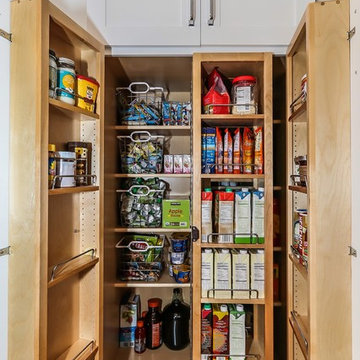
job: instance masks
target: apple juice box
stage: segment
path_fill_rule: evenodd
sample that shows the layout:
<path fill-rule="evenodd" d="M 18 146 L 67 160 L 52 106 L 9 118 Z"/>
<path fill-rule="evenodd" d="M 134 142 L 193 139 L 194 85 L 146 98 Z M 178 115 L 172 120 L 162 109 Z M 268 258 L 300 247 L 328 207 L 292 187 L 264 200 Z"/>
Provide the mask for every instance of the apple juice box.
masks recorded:
<path fill-rule="evenodd" d="M 253 192 L 252 199 L 252 226 L 253 242 L 256 242 L 256 238 L 259 244 L 264 244 L 264 209 L 265 201 L 264 192 L 264 188 L 259 188 Z M 256 233 L 257 237 L 253 235 Z"/>

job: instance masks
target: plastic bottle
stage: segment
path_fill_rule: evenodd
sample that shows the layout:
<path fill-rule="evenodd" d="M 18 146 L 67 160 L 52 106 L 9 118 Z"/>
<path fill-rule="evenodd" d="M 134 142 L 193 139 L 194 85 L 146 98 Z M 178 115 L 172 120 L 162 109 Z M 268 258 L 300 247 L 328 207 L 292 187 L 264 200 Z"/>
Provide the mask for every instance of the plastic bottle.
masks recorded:
<path fill-rule="evenodd" d="M 140 354 L 145 352 L 146 348 L 146 333 L 143 320 L 139 320 L 138 322 L 137 320 L 137 327 L 135 333 L 135 345 L 134 350 L 135 352 Z"/>
<path fill-rule="evenodd" d="M 183 302 L 181 290 L 182 289 L 176 288 L 173 291 L 173 299 L 171 303 L 167 305 L 164 309 L 163 316 L 163 339 L 165 344 L 169 349 L 174 350 L 182 350 L 190 343 L 189 332 L 190 308 L 191 307 Z"/>
<path fill-rule="evenodd" d="M 161 304 L 161 300 L 157 298 L 152 298 L 148 300 L 148 305 L 149 309 L 146 315 L 145 319 L 146 341 L 146 347 L 149 349 L 155 349 L 159 348 L 162 344 L 162 323 Z"/>

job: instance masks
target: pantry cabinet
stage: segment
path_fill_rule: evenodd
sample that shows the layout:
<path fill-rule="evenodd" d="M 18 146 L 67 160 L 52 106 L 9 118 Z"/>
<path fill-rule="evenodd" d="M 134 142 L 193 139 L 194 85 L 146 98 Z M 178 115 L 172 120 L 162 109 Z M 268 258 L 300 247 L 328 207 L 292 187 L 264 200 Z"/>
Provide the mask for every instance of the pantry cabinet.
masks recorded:
<path fill-rule="evenodd" d="M 350 105 L 349 42 L 346 35 L 349 30 L 349 1 L 336 1 L 310 4 L 307 9 L 288 50 L 287 59 L 287 92 L 288 120 L 287 124 L 288 208 L 288 322 L 288 359 L 352 359 L 351 338 L 351 259 L 348 249 L 351 243 L 350 127 Z M 307 74 L 307 96 L 305 86 L 304 74 Z M 294 164 L 301 160 L 299 170 Z M 334 336 L 335 332 L 341 336 Z"/>
<path fill-rule="evenodd" d="M 293 14 L 296 1 L 283 0 L 271 1 L 254 1 L 248 0 L 244 1 L 230 0 L 201 0 L 201 45 L 206 46 L 221 46 L 230 45 L 234 46 L 238 45 L 247 46 L 260 45 L 264 46 L 279 45 L 287 45 L 294 30 Z"/>
<path fill-rule="evenodd" d="M 108 0 L 104 1 L 88 0 L 87 9 L 89 17 L 110 46 L 228 46 L 257 46 L 287 45 L 295 27 L 293 16 L 297 1 L 279 0 L 270 2 L 265 0 L 255 2 L 250 0 L 240 2 L 236 0 L 179 0 L 173 1 L 159 0 L 145 1 L 147 0 L 125 1 Z"/>
<path fill-rule="evenodd" d="M 166 46 L 200 46 L 200 4 L 198 0 L 174 0 L 170 2 L 166 0 L 134 0 L 130 1 L 124 0 L 119 1 L 115 0 L 98 1 L 96 0 L 87 0 L 87 6 L 88 16 L 105 39 L 108 44 L 112 46 Z"/>
<path fill-rule="evenodd" d="M 348 0 L 310 4 L 289 48 L 285 69 L 283 60 L 270 53 L 205 53 L 182 57 L 151 57 L 105 56 L 103 43 L 91 36 L 57 8 L 44 0 L 12 2 L 11 89 L 11 156 L 10 243 L 12 251 L 9 261 L 9 359 L 44 360 L 90 360 L 191 359 L 210 358 L 211 354 L 201 354 L 201 314 L 203 305 L 243 304 L 248 314 L 246 349 L 244 356 L 257 359 L 285 359 L 284 355 L 276 356 L 275 351 L 284 346 L 284 327 L 288 324 L 288 360 L 327 359 L 339 354 L 344 358 L 351 358 L 350 319 L 350 259 L 346 252 L 350 239 L 349 127 L 348 50 Z M 95 24 L 111 45 L 200 45 L 200 27 L 205 45 L 215 45 L 287 43 L 291 24 L 277 15 L 292 9 L 292 2 L 280 1 L 271 7 L 265 2 L 259 10 L 251 2 L 213 1 L 214 24 L 208 24 L 211 2 L 201 1 L 151 1 L 120 2 L 112 0 L 101 2 L 90 0 L 87 7 Z M 170 302 L 174 288 L 181 288 L 185 302 L 191 306 L 190 344 L 184 350 L 173 352 L 165 346 L 137 355 L 132 348 L 119 346 L 120 301 L 129 293 L 140 295 L 143 310 L 147 310 L 147 300 L 154 297 L 163 299 L 163 307 Z M 214 191 L 249 189 L 263 194 L 263 219 L 264 235 L 249 230 L 250 243 L 210 241 L 202 229 L 202 191 L 210 188 Z M 260 128 L 263 133 L 263 172 L 237 173 L 204 173 L 202 159 L 203 128 L 217 128 L 242 133 L 244 128 Z M 159 181 L 166 182 L 165 199 L 190 199 L 190 222 L 178 230 L 154 223 L 147 214 L 148 227 L 133 227 L 144 214 L 135 213 L 123 220 L 122 195 L 139 176 L 149 183 Z M 147 83 L 161 90 L 167 102 L 192 104 L 192 121 L 188 124 L 123 124 L 118 109 L 124 105 L 121 91 L 138 82 Z M 231 80 L 243 74 L 255 76 L 259 89 L 258 111 L 254 114 L 206 114 L 202 105 L 206 79 L 215 67 Z M 249 290 L 211 288 L 215 295 L 224 291 L 225 295 L 211 298 L 202 287 L 202 254 L 205 249 L 218 253 L 220 249 L 258 259 L 258 280 L 264 288 L 254 288 L 249 277 Z M 49 98 L 49 48 L 57 54 L 74 60 L 77 73 L 96 78 L 100 85 L 95 113 Z M 66 150 L 68 141 L 90 142 L 92 148 L 91 179 L 87 185 L 67 188 L 48 188 L 48 144 L 54 144 L 58 150 Z M 164 268 L 156 282 L 141 281 L 120 276 L 124 261 L 119 250 L 125 237 L 132 234 L 163 237 Z M 164 142 L 162 155 L 191 155 L 191 172 L 169 173 L 128 173 L 121 165 L 127 157 L 121 142 L 125 139 L 125 150 L 140 135 L 147 138 L 160 137 Z M 172 233 L 188 236 L 190 280 L 176 282 L 169 272 Z M 292 251 L 294 210 L 305 207 L 308 211 L 308 231 L 309 255 L 307 268 L 300 264 L 298 253 Z M 293 157 L 307 154 L 307 187 L 290 184 L 290 176 L 294 174 Z M 287 267 L 287 284 L 281 283 L 281 297 L 274 301 L 274 264 L 280 265 L 281 279 L 285 280 L 285 263 Z M 297 107 L 289 106 L 301 93 L 301 79 L 306 72 L 308 76 L 308 100 Z M 286 24 L 270 33 L 264 30 L 264 21 L 268 28 L 273 22 Z M 287 160 L 280 144 L 287 130 Z M 242 35 L 243 26 L 255 30 L 250 38 Z M 212 238 L 240 235 L 232 233 L 220 234 L 213 229 Z M 257 19 L 245 16 L 243 11 L 261 13 Z M 276 221 L 281 223 L 277 236 L 273 235 Z M 265 15 L 275 12 L 276 22 Z M 131 15 L 139 11 L 136 24 Z M 248 291 L 246 299 L 238 293 Z M 189 23 L 192 11 L 195 24 Z M 287 97 L 288 114 L 284 114 Z M 332 336 L 338 329 L 341 336 Z M 280 242 L 274 247 L 275 236 Z M 281 211 L 274 211 L 280 203 Z"/>

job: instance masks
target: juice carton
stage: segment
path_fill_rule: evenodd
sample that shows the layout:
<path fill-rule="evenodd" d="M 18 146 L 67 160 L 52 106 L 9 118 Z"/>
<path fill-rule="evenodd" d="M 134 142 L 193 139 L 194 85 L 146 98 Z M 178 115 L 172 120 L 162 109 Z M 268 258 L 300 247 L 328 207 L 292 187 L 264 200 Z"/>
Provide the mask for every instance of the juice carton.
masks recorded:
<path fill-rule="evenodd" d="M 201 281 L 202 295 L 203 299 L 208 297 L 213 298 L 213 290 L 208 293 L 208 289 L 213 289 L 214 287 L 214 254 L 212 250 L 213 249 L 204 249 L 201 254 L 202 258 L 201 267 Z"/>
<path fill-rule="evenodd" d="M 213 316 L 211 304 L 205 304 L 202 308 L 201 315 L 201 353 L 204 354 L 212 354 L 212 347 L 213 333 L 212 329 L 213 323 Z"/>
<path fill-rule="evenodd" d="M 202 213 L 202 242 L 208 242 L 208 238 L 208 234 L 212 233 L 212 212 L 213 194 L 211 190 L 211 188 L 205 188 L 201 195 L 202 199 L 201 205 Z M 212 237 L 209 237 L 209 242 L 212 242 Z"/>
<path fill-rule="evenodd" d="M 224 142 L 224 170 L 224 174 L 228 174 L 233 173 L 233 166 L 228 165 L 230 166 L 225 165 L 226 164 L 232 164 L 233 162 L 233 140 L 230 132 L 229 129 L 225 129 Z"/>
<path fill-rule="evenodd" d="M 137 325 L 138 313 L 140 310 L 140 295 L 131 295 L 127 294 L 120 305 L 120 321 L 119 337 L 120 347 L 135 347 L 135 332 Z"/>
<path fill-rule="evenodd" d="M 190 174 L 191 172 L 191 155 L 183 155 L 183 173 L 186 174 Z"/>
<path fill-rule="evenodd" d="M 238 304 L 236 305 L 229 305 L 229 334 L 230 356 L 230 360 L 245 360 L 245 357 L 241 357 L 237 356 L 231 357 L 231 355 L 242 355 L 246 354 L 246 337 L 245 320 L 246 316 L 243 305 Z"/>
<path fill-rule="evenodd" d="M 223 290 L 231 289 L 231 255 L 229 249 L 220 249 L 215 252 L 214 270 L 215 272 L 215 288 L 218 289 L 225 289 Z M 231 299 L 231 291 L 225 291 L 215 291 L 215 298 L 222 299 Z"/>
<path fill-rule="evenodd" d="M 231 189 L 227 189 L 224 191 L 220 191 L 216 193 L 215 216 L 215 225 L 216 233 L 224 234 L 226 235 L 218 235 L 218 243 L 233 243 L 233 235 L 234 229 L 233 225 L 234 219 L 234 194 Z"/>
<path fill-rule="evenodd" d="M 241 191 L 237 191 L 235 194 L 235 233 L 238 233 L 235 236 L 235 243 L 242 244 L 247 244 L 251 243 L 251 194 L 248 188 L 242 188 Z"/>
<path fill-rule="evenodd" d="M 257 240 L 260 244 L 264 244 L 264 207 L 265 203 L 264 192 L 264 188 L 259 188 L 253 192 L 252 199 L 252 226 L 253 242 Z M 253 235 L 256 233 L 257 237 Z"/>
<path fill-rule="evenodd" d="M 190 228 L 190 200 L 186 199 L 162 199 L 162 224 L 163 228 Z"/>
<path fill-rule="evenodd" d="M 183 155 L 173 155 L 174 165 L 174 172 L 175 174 L 179 174 L 183 173 Z"/>
<path fill-rule="evenodd" d="M 224 154 L 224 150 L 222 134 L 221 129 L 217 127 L 216 130 L 216 170 L 215 172 L 219 174 L 219 173 L 223 173 L 223 166 L 221 166 L 223 163 Z"/>
<path fill-rule="evenodd" d="M 250 289 L 250 256 L 247 250 L 242 249 L 238 251 L 234 250 L 232 252 L 232 289 Z M 240 299 L 249 299 L 250 295 L 249 291 L 233 291 L 233 298 Z"/>
<path fill-rule="evenodd" d="M 241 133 L 239 128 L 236 128 L 234 132 L 234 141 L 233 158 L 233 163 L 236 164 L 240 164 L 242 160 L 242 140 Z M 242 166 L 238 165 L 234 165 L 234 171 L 233 169 L 234 174 L 240 174 L 242 171 Z"/>
<path fill-rule="evenodd" d="M 174 162 L 173 156 L 174 155 L 164 155 L 164 173 L 173 173 L 174 171 L 174 167 L 173 160 Z"/>
<path fill-rule="evenodd" d="M 251 273 L 251 289 L 258 290 L 258 298 L 264 298 L 264 282 L 265 278 L 264 263 L 264 250 L 256 250 L 250 253 Z M 251 294 L 251 298 L 256 298 L 257 296 L 256 292 L 252 290 Z"/>
<path fill-rule="evenodd" d="M 215 304 L 213 308 L 213 354 L 229 354 L 229 314 L 228 310 L 227 305 L 223 304 L 221 305 Z"/>

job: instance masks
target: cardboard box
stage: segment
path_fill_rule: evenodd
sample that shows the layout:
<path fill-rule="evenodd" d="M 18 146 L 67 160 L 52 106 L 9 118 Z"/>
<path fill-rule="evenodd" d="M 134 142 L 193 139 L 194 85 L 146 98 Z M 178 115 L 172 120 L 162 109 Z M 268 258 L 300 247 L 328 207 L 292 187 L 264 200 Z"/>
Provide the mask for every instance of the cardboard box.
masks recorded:
<path fill-rule="evenodd" d="M 137 320 L 139 316 L 138 314 L 141 306 L 140 303 L 140 299 L 139 295 L 132 295 L 129 297 L 127 296 L 120 305 L 120 322 L 119 337 L 120 347 L 135 347 L 135 332 L 137 324 Z"/>
<path fill-rule="evenodd" d="M 163 228 L 171 228 L 175 229 L 184 228 L 190 228 L 190 200 L 186 199 L 164 199 L 162 202 L 162 224 Z"/>

